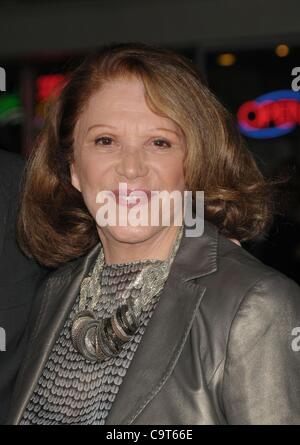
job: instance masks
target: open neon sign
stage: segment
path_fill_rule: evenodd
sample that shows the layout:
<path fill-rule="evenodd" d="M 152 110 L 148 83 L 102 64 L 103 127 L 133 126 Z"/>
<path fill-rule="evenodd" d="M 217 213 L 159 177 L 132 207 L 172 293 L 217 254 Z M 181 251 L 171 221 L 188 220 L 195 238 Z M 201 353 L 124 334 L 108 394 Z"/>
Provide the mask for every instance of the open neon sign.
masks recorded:
<path fill-rule="evenodd" d="M 248 137 L 265 139 L 278 137 L 289 133 L 294 130 L 297 125 L 300 125 L 300 92 L 296 92 L 291 90 L 279 90 L 261 96 L 255 100 L 244 103 L 239 109 L 237 114 L 239 126 L 241 133 Z"/>

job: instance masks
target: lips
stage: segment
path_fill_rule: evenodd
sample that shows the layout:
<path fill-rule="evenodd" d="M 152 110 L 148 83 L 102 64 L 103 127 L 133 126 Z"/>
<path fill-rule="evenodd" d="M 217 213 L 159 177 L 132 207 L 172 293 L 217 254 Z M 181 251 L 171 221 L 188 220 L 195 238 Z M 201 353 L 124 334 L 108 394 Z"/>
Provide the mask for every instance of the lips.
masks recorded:
<path fill-rule="evenodd" d="M 116 203 L 119 205 L 124 205 L 130 207 L 137 205 L 143 205 L 148 203 L 151 199 L 151 192 L 150 190 L 142 189 L 127 189 L 127 193 L 123 193 L 122 189 L 120 193 L 118 189 L 116 190 L 111 190 L 114 194 L 116 199 Z"/>

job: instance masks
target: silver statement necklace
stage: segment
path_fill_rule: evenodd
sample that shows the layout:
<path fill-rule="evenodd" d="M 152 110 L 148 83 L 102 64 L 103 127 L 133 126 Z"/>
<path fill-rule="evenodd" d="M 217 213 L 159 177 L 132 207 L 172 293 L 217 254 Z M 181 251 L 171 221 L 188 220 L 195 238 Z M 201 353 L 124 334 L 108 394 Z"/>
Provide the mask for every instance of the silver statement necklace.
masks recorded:
<path fill-rule="evenodd" d="M 142 312 L 147 310 L 152 299 L 156 295 L 161 291 L 167 278 L 181 240 L 183 232 L 182 225 L 179 230 L 169 258 L 160 265 L 155 264 L 155 260 L 149 260 L 149 264 L 144 267 L 137 276 L 135 280 L 129 285 L 122 296 L 125 303 L 118 307 L 111 317 L 103 319 L 98 319 L 96 313 L 96 307 L 101 297 L 101 281 L 102 271 L 105 264 L 104 252 L 102 247 L 92 272 L 92 274 L 83 279 L 80 289 L 79 311 L 72 322 L 71 331 L 71 336 L 74 347 L 88 361 L 99 362 L 111 357 L 117 356 L 120 352 L 124 344 L 131 340 L 139 327 Z M 136 299 L 131 297 L 132 289 L 141 289 L 140 294 Z"/>

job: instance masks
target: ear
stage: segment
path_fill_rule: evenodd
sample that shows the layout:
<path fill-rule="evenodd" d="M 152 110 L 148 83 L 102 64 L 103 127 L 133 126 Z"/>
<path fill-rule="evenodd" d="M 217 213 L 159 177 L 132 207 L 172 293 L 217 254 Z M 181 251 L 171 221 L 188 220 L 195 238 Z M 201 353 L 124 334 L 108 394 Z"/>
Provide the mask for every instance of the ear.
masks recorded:
<path fill-rule="evenodd" d="M 76 188 L 80 193 L 81 191 L 80 182 L 78 177 L 77 170 L 74 159 L 70 164 L 70 170 L 71 182 L 74 188 Z"/>

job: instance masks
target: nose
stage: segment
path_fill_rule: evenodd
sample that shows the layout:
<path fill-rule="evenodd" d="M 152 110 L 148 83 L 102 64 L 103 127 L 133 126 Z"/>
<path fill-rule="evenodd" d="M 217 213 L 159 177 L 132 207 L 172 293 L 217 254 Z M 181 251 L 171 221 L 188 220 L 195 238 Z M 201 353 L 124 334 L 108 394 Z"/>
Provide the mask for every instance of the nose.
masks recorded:
<path fill-rule="evenodd" d="M 120 157 L 116 166 L 116 171 L 120 177 L 123 177 L 129 180 L 134 180 L 135 178 L 142 177 L 147 175 L 149 170 L 145 157 L 142 147 L 134 147 L 130 146 L 132 147 L 127 147 L 121 152 Z"/>

